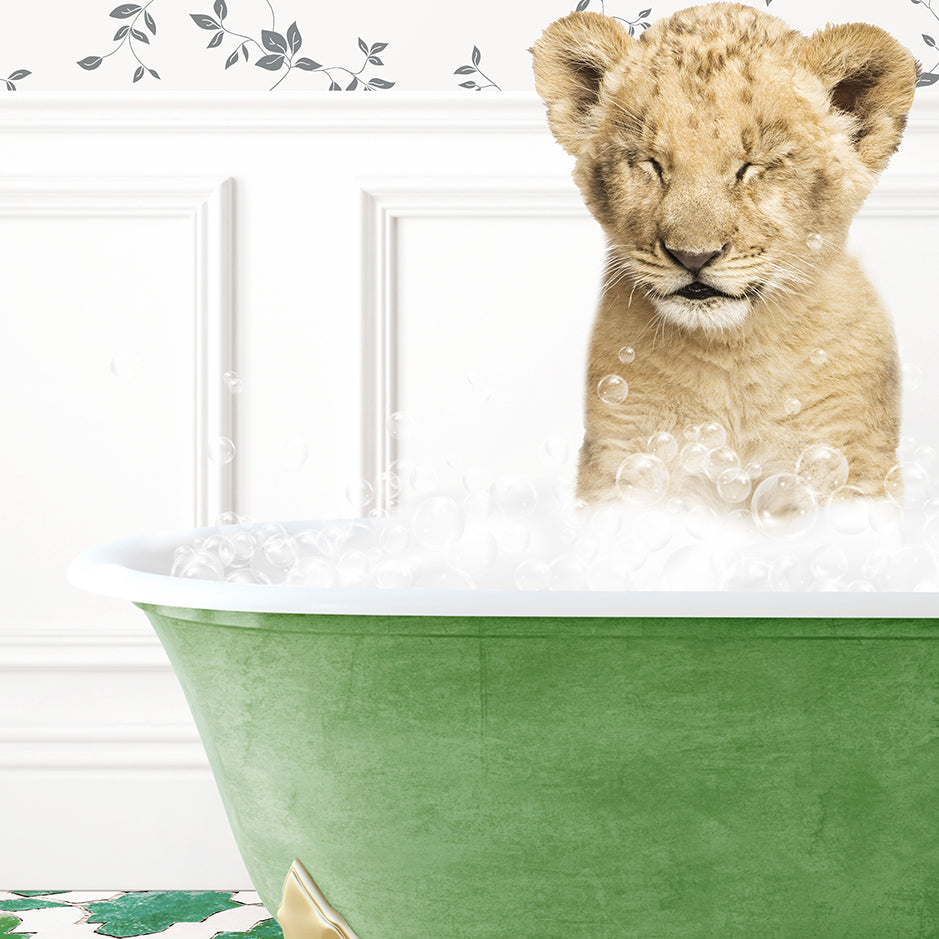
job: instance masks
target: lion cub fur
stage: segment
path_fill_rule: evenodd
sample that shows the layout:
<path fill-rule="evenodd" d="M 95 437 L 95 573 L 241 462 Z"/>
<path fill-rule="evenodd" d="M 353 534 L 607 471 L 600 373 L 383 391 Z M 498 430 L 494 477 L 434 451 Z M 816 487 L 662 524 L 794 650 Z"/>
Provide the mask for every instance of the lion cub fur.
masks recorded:
<path fill-rule="evenodd" d="M 683 428 L 711 420 L 723 424 L 743 462 L 758 461 L 766 473 L 791 471 L 800 451 L 817 442 L 839 447 L 850 464 L 848 484 L 871 496 L 883 494 L 883 477 L 896 462 L 900 417 L 899 369 L 893 328 L 884 307 L 856 261 L 844 251 L 850 223 L 901 140 L 919 69 L 911 54 L 883 30 L 865 23 L 830 26 L 806 37 L 764 12 L 736 3 L 715 3 L 680 11 L 633 38 L 616 20 L 597 13 L 575 12 L 549 25 L 533 48 L 535 82 L 556 139 L 575 159 L 574 180 L 608 240 L 607 270 L 591 339 L 586 379 L 585 432 L 578 466 L 578 495 L 590 503 L 616 499 L 615 474 L 626 454 L 647 451 L 651 434 L 667 430 L 683 443 Z M 620 405 L 605 404 L 596 393 L 600 380 L 611 373 L 628 379 L 629 397 Z M 673 461 L 670 494 L 696 489 L 695 480 Z M 695 278 L 719 293 L 702 300 L 675 295 Z M 678 261 L 681 257 L 711 258 L 695 272 Z M 617 354 L 627 344 L 635 349 L 635 361 L 624 367 Z M 828 356 L 821 367 L 811 360 L 816 348 Z"/>

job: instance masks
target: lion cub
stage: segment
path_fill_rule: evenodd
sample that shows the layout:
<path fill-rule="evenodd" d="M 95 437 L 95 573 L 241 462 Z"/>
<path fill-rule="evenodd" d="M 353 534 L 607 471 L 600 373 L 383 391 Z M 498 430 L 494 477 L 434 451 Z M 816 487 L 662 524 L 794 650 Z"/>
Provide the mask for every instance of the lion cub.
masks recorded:
<path fill-rule="evenodd" d="M 883 495 L 884 476 L 896 462 L 900 399 L 897 352 L 891 323 L 871 284 L 844 248 L 850 224 L 901 139 L 919 70 L 911 54 L 883 30 L 864 24 L 830 26 L 806 38 L 776 18 L 743 4 L 715 3 L 680 11 L 633 38 L 613 19 L 597 13 L 572 13 L 549 26 L 533 48 L 535 81 L 555 137 L 576 160 L 573 177 L 608 239 L 608 266 L 589 350 L 584 437 L 578 471 L 578 495 L 591 502 L 617 499 L 616 474 L 626 455 L 649 450 L 651 435 L 668 431 L 683 445 L 686 426 L 719 421 L 744 465 L 754 460 L 767 472 L 790 472 L 803 449 L 819 442 L 840 449 L 849 463 L 848 483 L 868 495 Z M 669 464 L 671 494 L 694 490 L 697 477 L 676 459 Z M 628 396 L 619 402 L 597 391 L 609 374 L 628 380 Z M 627 366 L 618 356 L 625 346 L 635 353 Z"/>

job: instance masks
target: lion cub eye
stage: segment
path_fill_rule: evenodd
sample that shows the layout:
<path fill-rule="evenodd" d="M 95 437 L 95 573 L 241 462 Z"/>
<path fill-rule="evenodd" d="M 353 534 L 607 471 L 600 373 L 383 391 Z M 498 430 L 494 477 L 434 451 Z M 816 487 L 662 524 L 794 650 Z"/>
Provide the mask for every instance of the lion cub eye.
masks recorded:
<path fill-rule="evenodd" d="M 660 181 L 664 179 L 664 172 L 660 163 L 651 157 L 643 161 L 644 164 L 652 169 Z"/>
<path fill-rule="evenodd" d="M 737 181 L 741 182 L 752 177 L 758 168 L 753 164 L 749 163 L 745 163 L 737 170 L 736 177 Z"/>

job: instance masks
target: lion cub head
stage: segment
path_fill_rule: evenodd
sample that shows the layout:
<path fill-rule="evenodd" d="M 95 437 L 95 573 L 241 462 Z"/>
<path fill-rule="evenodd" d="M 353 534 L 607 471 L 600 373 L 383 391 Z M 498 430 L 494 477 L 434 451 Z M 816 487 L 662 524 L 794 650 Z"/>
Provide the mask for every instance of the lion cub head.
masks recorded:
<path fill-rule="evenodd" d="M 764 12 L 739 4 L 719 3 L 687 9 L 656 23 L 635 40 L 613 19 L 597 13 L 573 13 L 549 26 L 533 48 L 536 88 L 548 107 L 549 124 L 559 143 L 577 159 L 574 176 L 589 208 L 608 235 L 613 263 L 650 302 L 660 318 L 682 329 L 719 335 L 743 325 L 756 311 L 768 312 L 811 279 L 827 252 L 841 251 L 852 219 L 898 145 L 912 98 L 918 68 L 910 53 L 880 28 L 861 24 L 830 26 L 807 38 Z"/>

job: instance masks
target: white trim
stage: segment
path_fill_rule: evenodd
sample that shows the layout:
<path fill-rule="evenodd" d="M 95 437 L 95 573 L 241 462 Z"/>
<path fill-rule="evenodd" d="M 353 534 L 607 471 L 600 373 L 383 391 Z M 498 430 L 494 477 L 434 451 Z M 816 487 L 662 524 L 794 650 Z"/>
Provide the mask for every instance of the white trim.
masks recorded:
<path fill-rule="evenodd" d="M 106 770 L 147 771 L 206 771 L 210 768 L 195 725 L 167 725 L 20 724 L 16 725 L 0 725 L 0 772 L 21 771 L 92 772 Z"/>
<path fill-rule="evenodd" d="M 245 93 L 209 92 L 156 93 L 136 91 L 95 93 L 26 92 L 5 96 L 0 113 L 0 131 L 7 133 L 156 132 L 202 133 L 223 132 L 288 133 L 327 132 L 371 133 L 377 132 L 500 133 L 548 134 L 544 105 L 534 92 L 377 92 L 366 95 L 347 95 L 325 92 L 267 92 Z M 934 92 L 920 91 L 911 110 L 907 133 L 939 133 L 939 96 Z"/>
<path fill-rule="evenodd" d="M 3 673 L 42 672 L 115 672 L 119 674 L 150 672 L 170 672 L 172 668 L 155 634 L 96 634 L 91 632 L 77 633 L 73 630 L 68 633 L 52 632 L 39 635 L 28 633 L 0 634 L 0 677 Z"/>
<path fill-rule="evenodd" d="M 0 179 L 0 217 L 63 218 L 181 218 L 192 223 L 195 275 L 193 287 L 194 317 L 194 375 L 195 401 L 193 455 L 193 492 L 191 516 L 195 525 L 205 525 L 233 506 L 233 464 L 213 464 L 208 458 L 208 441 L 220 436 L 233 437 L 232 396 L 224 393 L 222 374 L 232 366 L 232 180 L 179 177 L 5 177 Z"/>

